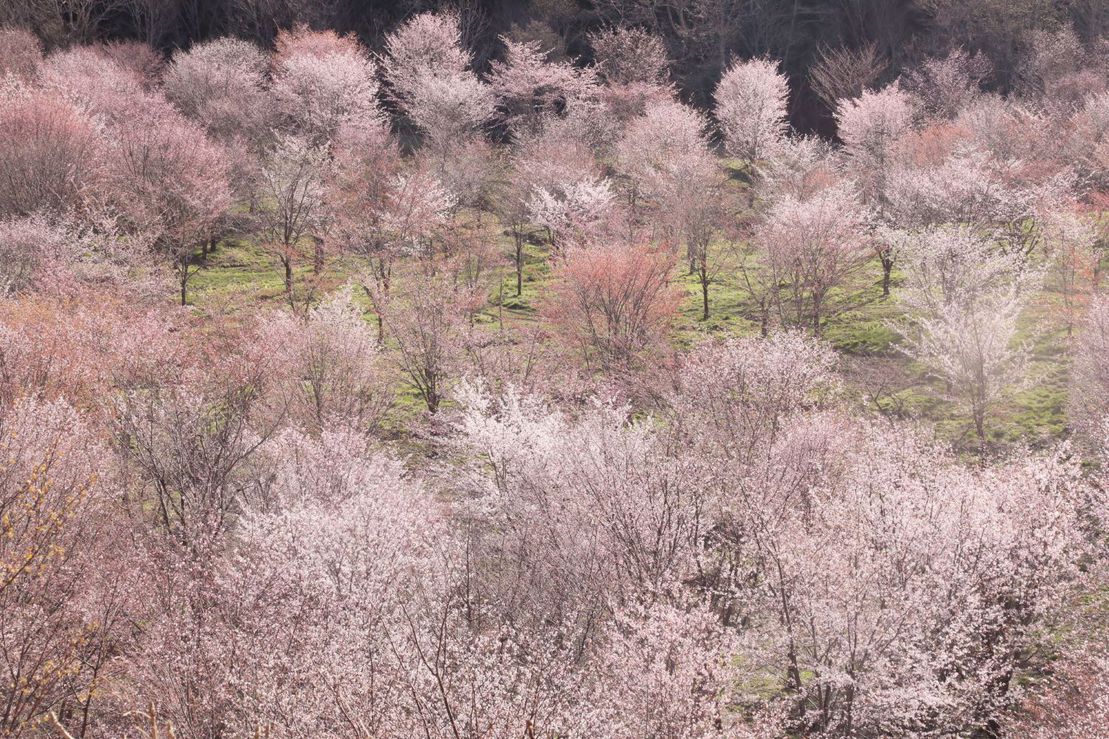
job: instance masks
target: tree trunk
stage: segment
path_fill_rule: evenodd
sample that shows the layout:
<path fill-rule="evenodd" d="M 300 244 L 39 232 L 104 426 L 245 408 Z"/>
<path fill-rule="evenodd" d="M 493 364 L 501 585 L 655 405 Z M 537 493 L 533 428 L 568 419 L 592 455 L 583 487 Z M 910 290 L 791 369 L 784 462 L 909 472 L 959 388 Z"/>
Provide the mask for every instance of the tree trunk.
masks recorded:
<path fill-rule="evenodd" d="M 284 268 L 284 287 L 286 295 L 291 295 L 293 286 L 293 276 L 291 262 L 291 258 L 283 256 L 282 261 Z"/>
<path fill-rule="evenodd" d="M 181 269 L 180 292 L 180 305 L 184 307 L 187 303 L 187 282 L 189 274 L 188 271 L 188 257 L 187 254 L 181 256 Z"/>
<path fill-rule="evenodd" d="M 890 290 L 891 274 L 893 261 L 891 257 L 887 255 L 882 255 L 881 260 L 883 269 L 882 290 L 882 296 L 887 298 L 890 294 Z"/>
<path fill-rule="evenodd" d="M 516 296 L 519 297 L 522 295 L 522 281 L 523 259 L 523 238 L 519 235 L 515 235 L 515 249 L 516 283 Z"/>
<path fill-rule="evenodd" d="M 701 291 L 702 295 L 703 313 L 702 320 L 707 321 L 710 316 L 709 287 L 709 282 L 708 277 L 703 268 L 700 274 Z"/>
<path fill-rule="evenodd" d="M 318 275 L 322 272 L 324 265 L 325 257 L 323 240 L 318 238 L 314 238 L 315 245 L 314 256 L 313 273 Z"/>

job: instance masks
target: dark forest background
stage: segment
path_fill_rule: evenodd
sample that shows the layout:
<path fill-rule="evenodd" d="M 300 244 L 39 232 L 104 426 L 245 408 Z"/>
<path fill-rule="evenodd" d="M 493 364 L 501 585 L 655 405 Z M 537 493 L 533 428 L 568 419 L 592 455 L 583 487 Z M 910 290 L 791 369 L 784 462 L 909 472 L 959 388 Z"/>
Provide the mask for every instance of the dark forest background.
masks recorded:
<path fill-rule="evenodd" d="M 459 13 L 479 71 L 499 55 L 501 34 L 520 40 L 539 40 L 557 56 L 590 60 L 589 32 L 614 24 L 647 28 L 664 39 L 671 53 L 673 78 L 684 100 L 701 106 L 730 59 L 767 55 L 780 61 L 792 82 L 791 122 L 800 130 L 829 132 L 829 108 L 811 84 L 815 69 L 832 67 L 871 85 L 887 82 L 924 57 L 942 54 L 957 45 L 980 54 L 992 70 L 984 86 L 1005 92 L 1019 82 L 1022 62 L 1032 33 L 1072 25 L 1081 39 L 1093 39 L 1109 31 L 1109 0 L 445 0 L 0 0 L 0 23 L 25 26 L 37 33 L 49 48 L 98 41 L 139 40 L 165 52 L 227 34 L 270 44 L 279 29 L 301 24 L 356 34 L 368 47 L 377 49 L 386 31 L 414 12 L 451 7 Z"/>

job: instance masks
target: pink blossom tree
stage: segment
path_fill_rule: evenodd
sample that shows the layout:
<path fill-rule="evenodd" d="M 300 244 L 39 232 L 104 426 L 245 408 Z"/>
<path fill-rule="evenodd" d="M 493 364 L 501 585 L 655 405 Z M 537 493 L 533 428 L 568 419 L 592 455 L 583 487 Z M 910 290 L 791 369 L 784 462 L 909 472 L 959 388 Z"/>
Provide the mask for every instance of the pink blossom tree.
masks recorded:
<path fill-rule="evenodd" d="M 447 13 L 441 14 L 424 13 L 413 17 L 386 37 L 382 67 L 392 97 L 414 124 L 426 137 L 429 145 L 439 154 L 474 135 L 492 116 L 494 111 L 494 96 L 470 69 L 473 57 L 463 46 L 458 16 Z"/>
<path fill-rule="evenodd" d="M 129 110 L 119 115 L 112 128 L 111 165 L 110 175 L 112 200 L 122 213 L 127 227 L 150 241 L 173 265 L 180 290 L 180 303 L 186 305 L 188 281 L 196 273 L 191 259 L 198 246 L 207 242 L 217 223 L 231 204 L 227 162 L 221 149 L 212 143 L 198 126 L 177 113 L 165 100 L 144 94 L 129 101 Z"/>
<path fill-rule="evenodd" d="M 767 59 L 754 59 L 744 62 L 737 62 L 728 68 L 714 90 L 715 115 L 722 131 L 729 151 L 732 155 L 751 162 L 766 159 L 780 144 L 788 128 L 787 118 L 788 82 L 775 63 Z"/>
<path fill-rule="evenodd" d="M 608 86 L 631 85 L 654 85 L 665 86 L 669 78 L 670 60 L 664 42 L 659 38 L 640 28 L 615 26 L 590 34 L 588 38 L 594 53 L 594 64 L 598 74 Z"/>
<path fill-rule="evenodd" d="M 902 256 L 910 277 L 901 298 L 909 311 L 908 351 L 945 381 L 953 398 L 969 411 L 979 444 L 986 445 L 988 414 L 1023 376 L 1027 350 L 1016 342 L 1017 321 L 1031 290 L 1039 283 L 1040 274 L 1023 266 L 1019 256 L 1002 250 L 966 227 L 932 229 L 907 235 L 895 247 Z"/>
<path fill-rule="evenodd" d="M 991 71 L 989 61 L 980 54 L 972 54 L 961 48 L 956 48 L 943 57 L 928 58 L 917 68 L 907 73 L 902 80 L 905 89 L 917 98 L 930 116 L 942 119 L 952 119 L 981 93 L 980 85 Z"/>
<path fill-rule="evenodd" d="M 8 75 L 24 81 L 31 81 L 35 79 L 43 60 L 43 52 L 41 43 L 35 35 L 26 29 L 10 27 L 0 28 L 0 78 Z"/>
<path fill-rule="evenodd" d="M 845 182 L 826 188 L 803 200 L 787 194 L 774 203 L 757 229 L 755 237 L 764 259 L 765 281 L 773 287 L 773 299 L 779 320 L 785 325 L 807 326 L 819 335 L 822 324 L 835 309 L 827 302 L 832 289 L 841 288 L 865 264 L 868 253 L 867 230 L 869 226 L 869 214 L 859 201 L 854 188 Z"/>
<path fill-rule="evenodd" d="M 299 425 L 314 430 L 345 425 L 357 430 L 372 429 L 389 405 L 389 395 L 383 376 L 378 343 L 370 326 L 346 293 L 339 293 L 313 308 L 305 321 L 284 312 L 273 315 L 264 329 L 265 340 L 279 356 L 280 368 L 275 372 L 289 417 Z"/>
<path fill-rule="evenodd" d="M 120 580 L 129 576 L 122 519 L 123 512 L 113 507 L 107 488 L 109 452 L 89 426 L 67 403 L 26 397 L 11 404 L 0 404 L 0 450 L 6 463 L 0 468 L 0 577 L 0 664 L 3 668 L 0 690 L 5 705 L 0 714 L 0 727 L 12 737 L 31 733 L 47 723 L 50 712 L 64 709 L 81 735 L 88 729 L 103 691 L 108 687 L 110 657 L 127 642 L 128 595 Z"/>
<path fill-rule="evenodd" d="M 378 291 L 372 291 L 374 306 L 388 334 L 397 344 L 396 364 L 410 386 L 424 402 L 429 413 L 435 414 L 460 375 L 458 370 L 461 347 L 468 324 L 468 315 L 480 298 L 475 292 L 452 282 L 446 274 L 417 275 L 404 290 L 385 295 Z"/>
<path fill-rule="evenodd" d="M 707 123 L 703 117 L 681 104 L 668 101 L 649 105 L 644 116 L 631 121 L 616 149 L 618 166 L 628 181 L 627 190 L 634 219 L 636 206 L 642 203 L 650 208 L 651 222 L 662 229 L 661 237 L 673 244 L 684 243 L 690 272 L 697 275 L 702 297 L 702 319 L 709 319 L 709 288 L 720 265 L 710 250 L 711 241 L 723 221 L 722 175 L 715 159 L 710 153 L 704 133 Z"/>
<path fill-rule="evenodd" d="M 330 162 L 326 149 L 313 144 L 307 137 L 285 134 L 267 154 L 263 163 L 261 183 L 265 198 L 257 214 L 263 242 L 267 248 L 276 255 L 284 271 L 284 288 L 287 299 L 293 301 L 294 267 L 305 248 L 305 239 L 321 239 L 328 214 L 326 204 L 324 187 Z"/>
<path fill-rule="evenodd" d="M 0 143 L 0 217 L 26 216 L 36 211 L 44 211 L 59 216 L 80 210 L 101 177 L 102 141 L 92 119 L 58 96 L 35 90 L 0 89 L 0 124 L 6 133 Z"/>
<path fill-rule="evenodd" d="M 500 108 L 499 118 L 514 132 L 536 129 L 544 115 L 552 115 L 574 104 L 577 99 L 590 95 L 595 84 L 590 74 L 574 68 L 570 64 L 547 61 L 548 52 L 542 50 L 538 41 L 516 42 L 506 37 L 500 38 L 505 47 L 504 61 L 493 61 L 488 82 Z"/>
<path fill-rule="evenodd" d="M 840 101 L 835 114 L 838 132 L 848 158 L 848 170 L 858 183 L 864 200 L 880 209 L 887 201 L 887 177 L 895 144 L 911 127 L 913 111 L 909 96 L 896 83 L 880 91 L 863 91 L 859 98 Z M 894 256 L 888 244 L 875 240 L 876 251 L 883 268 L 883 296 L 888 296 Z"/>
<path fill-rule="evenodd" d="M 341 37 L 331 31 L 316 32 L 302 27 L 289 31 L 284 31 L 278 35 L 273 63 L 273 80 L 270 91 L 279 114 L 295 132 L 307 137 L 316 145 L 325 145 L 333 139 L 343 123 L 357 119 L 369 124 L 382 122 L 383 116 L 377 105 L 378 86 L 375 65 L 369 58 L 367 53 L 353 37 Z"/>
<path fill-rule="evenodd" d="M 622 246 L 577 248 L 569 251 L 557 270 L 558 280 L 545 310 L 563 337 L 578 348 L 586 362 L 616 368 L 634 365 L 645 350 L 664 348 L 666 332 L 679 303 L 679 295 L 669 281 L 674 259 L 667 251 L 639 245 Z"/>
<path fill-rule="evenodd" d="M 78 247 L 75 236 L 52 224 L 41 215 L 28 218 L 0 222 L 0 294 L 16 294 L 38 287 L 60 272 L 64 272 L 69 263 L 74 257 Z"/>
<path fill-rule="evenodd" d="M 269 63 L 267 56 L 259 47 L 247 41 L 231 38 L 222 38 L 194 45 L 188 50 L 175 54 L 164 76 L 162 89 L 167 98 L 181 112 L 204 127 L 214 139 L 230 143 L 239 141 L 256 145 L 270 123 L 270 108 L 264 90 Z"/>
<path fill-rule="evenodd" d="M 1105 388 L 1109 388 L 1109 370 L 1102 358 L 1109 345 L 1109 302 L 1101 295 L 1092 301 L 1085 321 L 1078 336 L 1071 378 L 1071 387 L 1067 409 L 1071 424 L 1088 439 L 1100 440 L 1105 419 L 1109 418 L 1109 406 L 1106 402 Z"/>

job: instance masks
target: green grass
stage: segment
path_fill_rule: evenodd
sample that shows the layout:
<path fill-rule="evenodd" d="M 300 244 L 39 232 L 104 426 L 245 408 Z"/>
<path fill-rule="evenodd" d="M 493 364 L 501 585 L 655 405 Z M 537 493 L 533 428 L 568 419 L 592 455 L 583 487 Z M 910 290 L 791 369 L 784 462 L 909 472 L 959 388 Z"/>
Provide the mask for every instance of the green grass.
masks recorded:
<path fill-rule="evenodd" d="M 880 410 L 932 422 L 939 436 L 958 444 L 973 444 L 973 433 L 966 414 L 956 403 L 946 398 L 943 385 L 900 351 L 901 338 L 894 328 L 901 313 L 895 296 L 901 277 L 895 269 L 893 277 L 894 296 L 881 296 L 881 267 L 876 260 L 868 263 L 848 286 L 829 294 L 827 316 L 822 325 L 822 337 L 848 358 L 856 359 L 856 368 L 880 361 L 887 376 L 882 379 L 883 395 L 874 401 Z M 1000 444 L 1050 442 L 1066 433 L 1067 337 L 1052 295 L 1045 293 L 1022 317 L 1019 340 L 1031 347 L 1028 386 L 1013 392 L 988 419 L 990 440 Z M 672 344 L 682 351 L 709 339 L 758 335 L 758 309 L 744 288 L 730 244 L 713 244 L 712 262 L 719 267 L 710 284 L 710 318 L 703 320 L 699 280 L 679 262 L 672 279 L 685 294 L 673 328 Z M 201 309 L 227 305 L 243 308 L 285 302 L 283 272 L 277 258 L 248 239 L 223 241 L 189 282 L 189 303 Z M 516 295 L 515 271 L 510 262 L 499 268 L 500 280 L 490 287 L 488 304 L 477 321 L 492 330 L 539 323 L 544 298 L 552 279 L 549 249 L 542 243 L 529 243 L 525 249 L 522 294 Z M 397 375 L 397 403 L 388 422 L 398 434 L 423 410 L 423 402 Z M 364 267 L 355 257 L 332 260 L 320 281 L 330 288 L 344 284 Z M 862 399 L 873 390 L 874 379 L 848 368 L 844 377 L 850 392 Z M 294 280 L 300 292 L 311 276 L 310 260 L 305 259 L 294 269 Z M 511 254 L 511 241 L 506 234 L 499 234 L 501 254 Z M 357 290 L 354 297 L 372 318 L 368 300 Z M 406 278 L 403 265 L 393 275 L 398 287 Z M 743 181 L 742 168 L 730 172 L 736 180 Z"/>

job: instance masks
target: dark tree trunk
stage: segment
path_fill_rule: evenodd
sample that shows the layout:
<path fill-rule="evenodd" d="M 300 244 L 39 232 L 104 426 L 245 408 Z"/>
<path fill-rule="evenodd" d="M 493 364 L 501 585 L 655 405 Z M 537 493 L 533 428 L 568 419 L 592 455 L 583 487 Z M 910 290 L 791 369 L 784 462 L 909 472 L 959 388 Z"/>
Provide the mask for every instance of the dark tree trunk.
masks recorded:
<path fill-rule="evenodd" d="M 523 259 L 523 239 L 518 233 L 515 237 L 515 255 L 516 277 L 516 296 L 519 297 L 522 295 L 522 281 Z"/>
<path fill-rule="evenodd" d="M 700 275 L 701 290 L 702 294 L 703 313 L 702 320 L 707 321 L 710 316 L 709 285 L 708 276 L 702 268 Z"/>
<path fill-rule="evenodd" d="M 181 268 L 180 291 L 180 305 L 184 307 L 187 303 L 187 283 L 189 275 L 188 270 L 188 257 L 187 254 L 181 257 Z"/>

